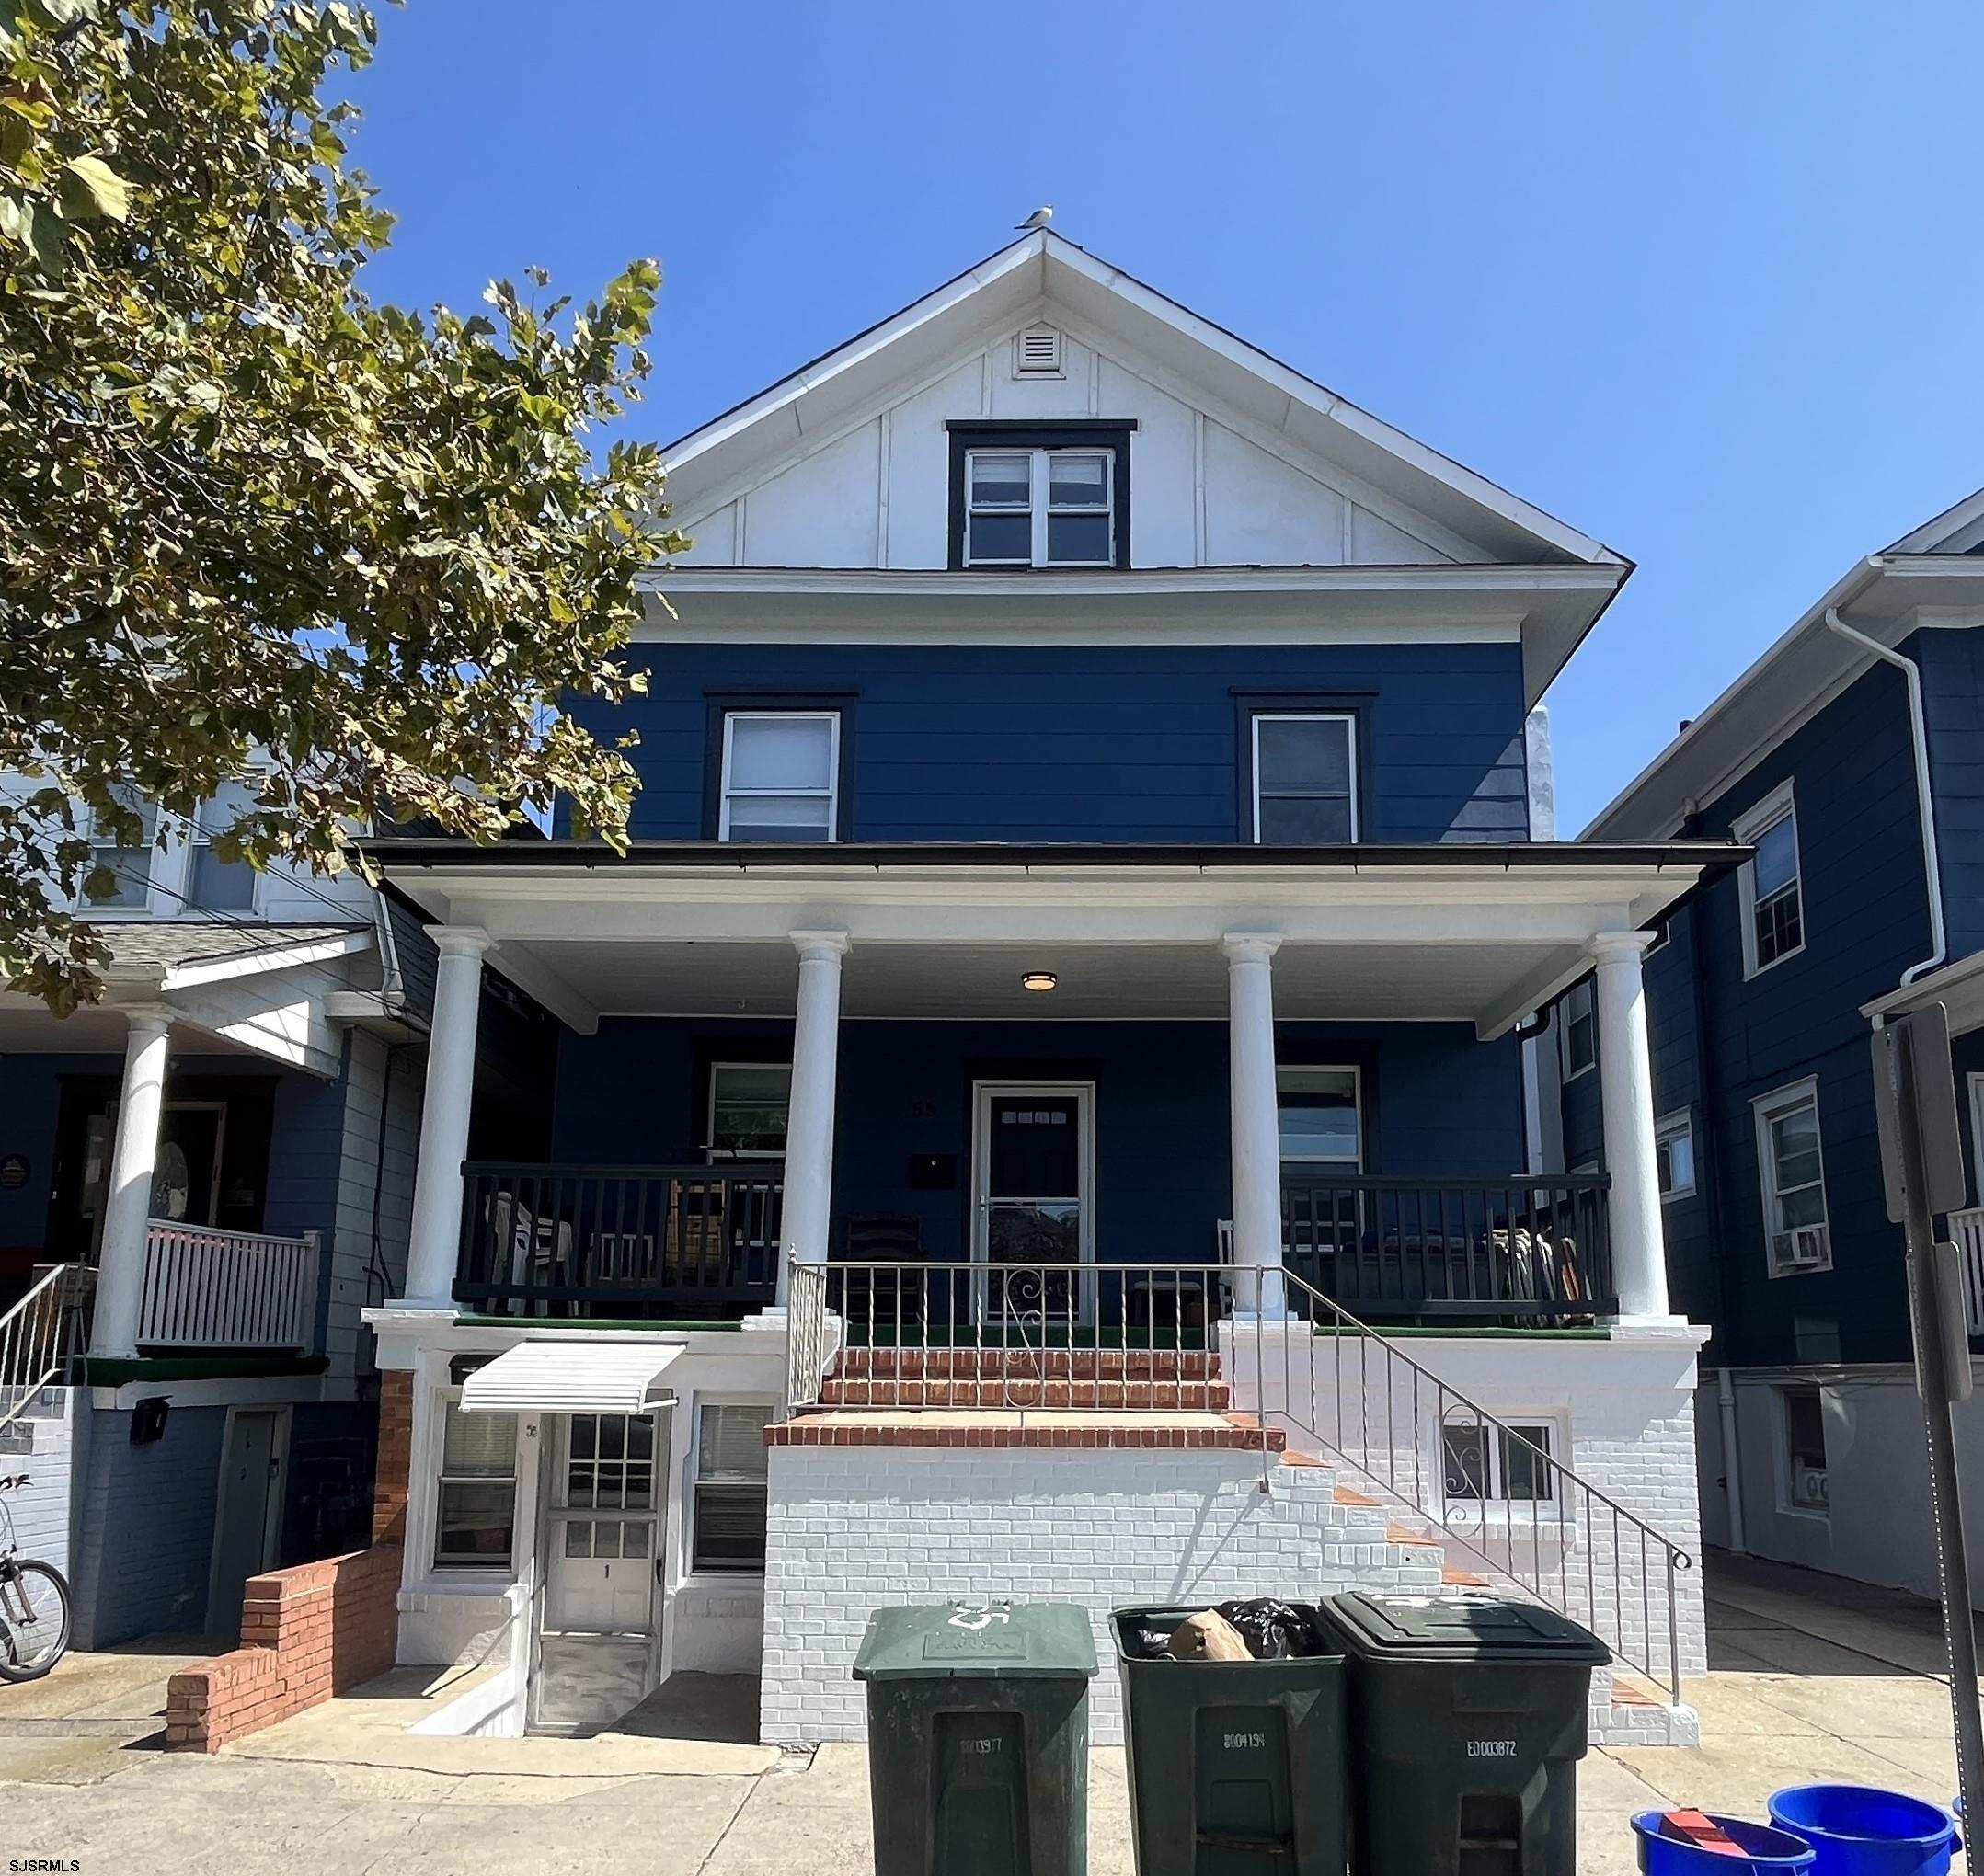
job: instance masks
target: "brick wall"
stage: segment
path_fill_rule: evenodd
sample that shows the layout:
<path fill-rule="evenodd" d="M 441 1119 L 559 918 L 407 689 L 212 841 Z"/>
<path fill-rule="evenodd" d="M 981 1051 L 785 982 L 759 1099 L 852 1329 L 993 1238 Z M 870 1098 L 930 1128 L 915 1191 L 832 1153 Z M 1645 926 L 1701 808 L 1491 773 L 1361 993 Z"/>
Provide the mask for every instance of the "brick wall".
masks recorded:
<path fill-rule="evenodd" d="M 249 1578 L 246 1586 L 242 1624 L 243 1647 L 174 1675 L 168 1687 L 166 1749 L 213 1752 L 230 1741 L 279 1722 L 379 1675 L 393 1664 L 401 1555 L 388 1545 Z"/>
<path fill-rule="evenodd" d="M 769 1450 L 769 1504 L 761 1729 L 768 1744 L 859 1739 L 866 1730 L 865 1691 L 849 1672 L 870 1612 L 886 1605 L 995 1598 L 1076 1603 L 1090 1611 L 1102 1670 L 1090 1687 L 1093 1738 L 1105 1745 L 1122 1739 L 1120 1692 L 1106 1621 L 1112 1607 L 1203 1604 L 1263 1594 L 1306 1601 L 1357 1585 L 1430 1592 L 1441 1583 L 1438 1546 L 1397 1541 L 1388 1514 L 1369 1500 L 1340 1500 L 1328 1467 L 1274 1464 L 1272 1494 L 1263 1493 L 1259 1454 L 1235 1450 L 1013 1449 L 774 1445 Z"/>
<path fill-rule="evenodd" d="M 403 1545 L 411 1466 L 414 1375 L 408 1371 L 391 1371 L 381 1374 L 373 1534 L 373 1545 Z"/>
<path fill-rule="evenodd" d="M 0 1433 L 0 1474 L 26 1474 L 28 1484 L 6 1493 L 6 1512 L 11 1517 L 16 1543 L 22 1555 L 45 1561 L 67 1575 L 74 1574 L 71 1550 L 72 1493 L 80 1470 L 75 1437 L 76 1418 L 88 1413 L 87 1396 L 75 1389 L 52 1387 L 41 1390 L 26 1413 Z"/>

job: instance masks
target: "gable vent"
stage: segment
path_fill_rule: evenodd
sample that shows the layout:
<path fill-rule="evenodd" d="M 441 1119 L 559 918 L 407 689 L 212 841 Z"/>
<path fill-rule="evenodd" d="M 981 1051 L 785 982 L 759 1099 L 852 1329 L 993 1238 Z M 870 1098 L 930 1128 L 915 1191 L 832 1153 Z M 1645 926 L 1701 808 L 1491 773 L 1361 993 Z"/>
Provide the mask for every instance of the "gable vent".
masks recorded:
<path fill-rule="evenodd" d="M 1058 377 L 1062 375 L 1061 334 L 1055 328 L 1041 326 L 1020 333 L 1015 339 L 1015 376 L 1020 378 Z"/>

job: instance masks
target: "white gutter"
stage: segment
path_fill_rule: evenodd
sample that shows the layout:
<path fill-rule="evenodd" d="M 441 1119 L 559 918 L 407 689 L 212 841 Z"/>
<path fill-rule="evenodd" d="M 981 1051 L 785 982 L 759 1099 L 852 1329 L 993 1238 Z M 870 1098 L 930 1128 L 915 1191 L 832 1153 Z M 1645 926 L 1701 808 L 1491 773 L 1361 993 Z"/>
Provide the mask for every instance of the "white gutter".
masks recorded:
<path fill-rule="evenodd" d="M 1928 895 L 1932 948 L 1931 955 L 1908 968 L 1898 980 L 1903 989 L 1944 963 L 1947 954 L 1939 859 L 1920 669 L 1913 661 L 1841 620 L 1837 605 L 1828 605 L 1823 617 L 1827 626 L 1870 655 L 1902 670 L 1909 700 L 1918 795 L 1919 817 Z"/>

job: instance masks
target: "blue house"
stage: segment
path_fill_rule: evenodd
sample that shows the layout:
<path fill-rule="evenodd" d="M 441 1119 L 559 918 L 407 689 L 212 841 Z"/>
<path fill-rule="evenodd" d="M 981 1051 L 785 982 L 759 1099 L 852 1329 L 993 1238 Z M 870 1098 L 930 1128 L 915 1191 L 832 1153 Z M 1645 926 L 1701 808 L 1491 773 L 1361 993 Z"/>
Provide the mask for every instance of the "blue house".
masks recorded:
<path fill-rule="evenodd" d="M 1207 1545 L 1238 1586 L 1492 1580 L 1481 1553 L 1520 1527 L 1553 1595 L 1588 1604 L 1668 1684 L 1701 1654 L 1690 1413 L 1697 1342 L 1667 1296 L 1646 1048 L 1604 1058 L 1605 1170 L 1542 1174 L 1525 1138 L 1521 1023 L 1594 967 L 1609 1020 L 1638 1022 L 1642 950 L 1674 900 L 1731 859 L 1727 836 L 1559 846 L 1531 824 L 1531 711 L 1631 571 L 1626 560 L 1072 244 L 1032 233 L 671 448 L 670 500 L 694 549 L 655 573 L 643 696 L 591 722 L 640 738 L 630 851 L 582 841 L 381 843 L 376 856 L 440 953 L 407 1293 L 369 1314 L 413 1427 L 403 1522 L 402 1660 L 499 1663 L 455 1718 L 465 1730 L 582 1729 L 685 1670 L 759 1673 L 768 1739 L 858 1731 L 844 1665 L 877 1601 L 961 1593 L 1173 1600 Z M 525 1161 L 468 1158 L 479 987 L 487 975 L 557 1023 L 547 1150 Z"/>
<path fill-rule="evenodd" d="M 1674 1304 L 1714 1329 L 1699 1414 L 1704 1520 L 1714 1541 L 1872 1582 L 1935 1590 L 1926 1466 L 1912 1373 L 1901 1233 L 1886 1217 L 1870 1069 L 1869 1023 L 1933 1001 L 1946 1004 L 1955 1041 L 1958 1106 L 1975 1167 L 1984 1073 L 1984 491 L 1857 564 L 1595 818 L 1588 841 L 1730 838 L 1755 850 L 1741 868 L 1709 879 L 1668 916 L 1645 967 L 1665 1234 Z M 1564 1164 L 1602 1162 L 1592 1061 L 1611 1047 L 1601 1012 L 1591 1036 L 1588 993 L 1577 990 L 1555 1011 L 1553 1063 L 1563 1073 Z M 1947 1221 L 1965 1252 L 1973 1334 L 1984 1326 L 1984 1211 L 1971 1208 Z M 1959 1410 L 1967 1465 L 1976 1466 L 1984 1424 L 1971 1405 Z"/>

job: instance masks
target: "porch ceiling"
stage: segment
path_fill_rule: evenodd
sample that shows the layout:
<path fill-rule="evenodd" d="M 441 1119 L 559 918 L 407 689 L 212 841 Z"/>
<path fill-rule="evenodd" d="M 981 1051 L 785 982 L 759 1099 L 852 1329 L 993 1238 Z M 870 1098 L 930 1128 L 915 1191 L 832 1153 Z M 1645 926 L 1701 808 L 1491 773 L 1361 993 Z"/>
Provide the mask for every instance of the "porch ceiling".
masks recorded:
<path fill-rule="evenodd" d="M 1228 965 L 1215 944 L 1114 944 L 1042 940 L 1010 944 L 854 944 L 843 963 L 842 1012 L 850 1018 L 1134 1019 L 1225 1019 Z M 1478 944 L 1440 947 L 1286 944 L 1274 959 L 1275 1008 L 1282 1020 L 1477 1020 L 1513 987 L 1554 966 L 1576 971 L 1579 955 L 1546 946 Z M 545 971 L 601 1015 L 641 1013 L 791 1016 L 796 1002 L 796 960 L 789 942 L 503 943 L 491 964 L 519 970 L 522 983 Z M 1033 970 L 1050 970 L 1059 981 L 1049 993 L 1024 989 L 1020 976 Z"/>
<path fill-rule="evenodd" d="M 1227 932 L 1275 933 L 1276 1010 L 1286 1019 L 1470 1021 L 1485 1037 L 1500 1034 L 1584 971 L 1594 935 L 1644 927 L 1710 868 L 1740 858 L 1745 849 L 1696 843 L 1632 850 L 1546 847 L 1293 850 L 1111 850 L 643 847 L 624 862 L 599 849 L 556 841 L 485 852 L 426 843 L 377 842 L 371 850 L 396 888 L 441 921 L 484 928 L 495 941 L 489 963 L 576 1028 L 591 1029 L 602 1014 L 790 1014 L 797 992 L 793 932 L 831 930 L 849 935 L 841 1008 L 849 1017 L 1220 1018 L 1227 1012 L 1227 966 L 1219 943 Z M 1026 970 L 1054 971 L 1060 985 L 1046 995 L 1021 989 Z"/>

